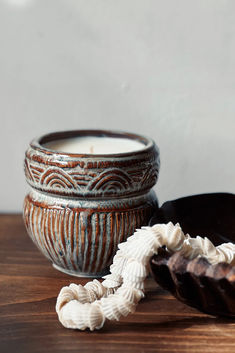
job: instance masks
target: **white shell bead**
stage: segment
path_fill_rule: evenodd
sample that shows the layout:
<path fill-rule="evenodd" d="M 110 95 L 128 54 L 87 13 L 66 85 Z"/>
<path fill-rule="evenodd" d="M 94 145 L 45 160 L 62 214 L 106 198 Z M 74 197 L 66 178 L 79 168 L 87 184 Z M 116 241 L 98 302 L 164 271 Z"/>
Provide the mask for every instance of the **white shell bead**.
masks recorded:
<path fill-rule="evenodd" d="M 124 298 L 129 302 L 137 304 L 139 300 L 144 297 L 144 295 L 142 291 L 135 288 L 129 287 L 125 287 L 121 286 L 123 287 L 118 288 L 116 292 L 117 295 L 122 295 L 120 296 Z"/>
<path fill-rule="evenodd" d="M 148 272 L 148 271 L 145 265 L 137 261 L 134 260 L 128 263 L 123 271 L 123 278 L 129 278 L 130 276 L 134 278 L 144 278 L 147 276 Z"/>

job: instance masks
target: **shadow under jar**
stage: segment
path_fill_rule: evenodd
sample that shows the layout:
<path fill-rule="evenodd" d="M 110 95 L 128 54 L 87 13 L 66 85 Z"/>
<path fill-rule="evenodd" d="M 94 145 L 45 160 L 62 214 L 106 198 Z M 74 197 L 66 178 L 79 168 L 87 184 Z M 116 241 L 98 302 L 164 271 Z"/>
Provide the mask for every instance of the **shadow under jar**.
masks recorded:
<path fill-rule="evenodd" d="M 134 134 L 97 130 L 78 130 L 71 131 L 51 133 L 33 141 L 26 152 L 24 165 L 26 179 L 31 188 L 30 192 L 24 200 L 24 219 L 27 230 L 31 238 L 44 255 L 52 262 L 55 268 L 71 275 L 97 277 L 104 275 L 108 270 L 117 249 L 118 243 L 125 241 L 128 236 L 132 235 L 135 229 L 148 224 L 154 210 L 157 206 L 157 199 L 152 188 L 157 181 L 159 168 L 159 152 L 153 140 Z"/>

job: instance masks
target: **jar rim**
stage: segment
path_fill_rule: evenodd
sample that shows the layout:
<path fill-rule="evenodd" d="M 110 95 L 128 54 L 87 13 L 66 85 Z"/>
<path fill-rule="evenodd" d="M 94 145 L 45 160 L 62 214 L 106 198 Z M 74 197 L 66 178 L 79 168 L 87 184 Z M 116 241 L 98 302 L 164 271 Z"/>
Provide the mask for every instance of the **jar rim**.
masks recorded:
<path fill-rule="evenodd" d="M 121 131 L 109 130 L 104 130 L 88 129 L 86 130 L 80 129 L 78 130 L 69 130 L 53 132 L 46 134 L 34 139 L 30 144 L 32 148 L 37 150 L 42 153 L 50 155 L 59 155 L 67 157 L 92 158 L 100 157 L 105 158 L 115 158 L 129 157 L 133 155 L 140 155 L 149 151 L 154 147 L 156 148 L 159 154 L 158 148 L 155 143 L 151 138 L 147 137 L 137 134 Z M 139 142 L 143 144 L 143 148 L 135 150 L 129 152 L 111 153 L 104 154 L 86 153 L 78 153 L 66 152 L 50 149 L 43 145 L 49 142 L 60 140 L 73 138 L 80 137 L 89 137 L 87 136 L 100 137 L 107 137 L 120 138 L 127 139 Z"/>

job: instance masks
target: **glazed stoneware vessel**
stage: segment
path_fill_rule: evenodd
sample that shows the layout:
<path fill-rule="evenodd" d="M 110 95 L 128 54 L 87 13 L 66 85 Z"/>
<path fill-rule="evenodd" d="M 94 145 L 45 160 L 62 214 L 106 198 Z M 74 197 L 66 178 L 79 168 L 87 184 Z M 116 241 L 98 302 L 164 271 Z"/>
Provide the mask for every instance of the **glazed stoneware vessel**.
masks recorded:
<path fill-rule="evenodd" d="M 80 130 L 47 134 L 33 141 L 26 152 L 24 165 L 26 179 L 31 189 L 24 202 L 24 219 L 27 230 L 31 238 L 44 255 L 50 260 L 57 269 L 72 275 L 98 277 L 104 274 L 111 263 L 119 242 L 125 241 L 128 236 L 132 235 L 135 229 L 148 224 L 154 210 L 157 206 L 156 194 L 151 190 L 157 181 L 159 168 L 159 152 L 154 142 L 147 138 L 134 134 L 89 130 Z M 141 143 L 141 149 L 130 152 L 107 154 L 87 154 L 71 153 L 49 149 L 47 144 L 56 141 L 89 136 L 98 137 L 120 138 L 126 141 L 127 139 Z"/>

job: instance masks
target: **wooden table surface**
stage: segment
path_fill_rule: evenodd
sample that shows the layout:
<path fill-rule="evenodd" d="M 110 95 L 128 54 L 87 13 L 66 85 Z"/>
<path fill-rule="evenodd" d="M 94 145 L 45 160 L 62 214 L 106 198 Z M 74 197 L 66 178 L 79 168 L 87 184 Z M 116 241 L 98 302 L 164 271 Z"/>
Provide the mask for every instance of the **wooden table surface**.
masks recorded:
<path fill-rule="evenodd" d="M 39 252 L 26 233 L 21 215 L 0 215 L 0 353 L 53 352 L 131 352 L 135 353 L 154 352 L 214 352 L 235 352 L 235 322 L 222 318 L 218 319 L 201 313 L 179 302 L 165 291 L 158 287 L 152 279 L 148 279 L 146 285 L 146 298 L 141 301 L 135 313 L 117 322 L 107 322 L 101 330 L 92 332 L 65 329 L 59 322 L 55 310 L 56 297 L 61 287 L 73 282 L 85 284 L 87 280 L 70 277 L 55 270 L 48 261 Z"/>

